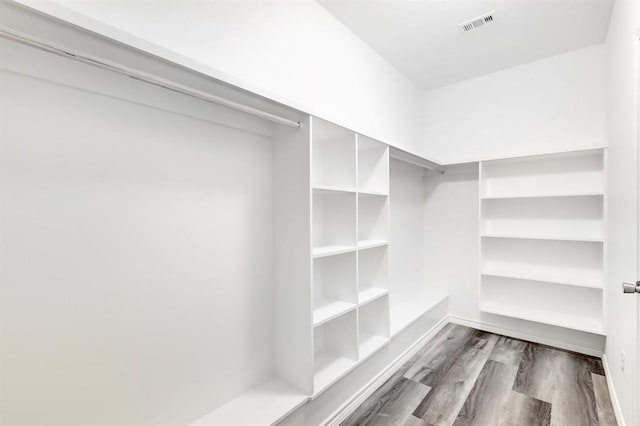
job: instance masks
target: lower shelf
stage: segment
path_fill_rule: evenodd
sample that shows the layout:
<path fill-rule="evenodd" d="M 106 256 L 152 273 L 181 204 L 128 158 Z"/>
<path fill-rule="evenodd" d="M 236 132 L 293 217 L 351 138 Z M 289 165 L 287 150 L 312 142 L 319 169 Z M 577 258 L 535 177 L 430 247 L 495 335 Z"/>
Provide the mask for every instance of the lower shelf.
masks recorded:
<path fill-rule="evenodd" d="M 433 292 L 426 292 L 415 297 L 410 300 L 395 306 L 391 305 L 391 326 L 390 330 L 392 336 L 396 335 L 414 322 L 427 312 L 448 298 L 448 295 L 443 292 L 435 291 Z"/>
<path fill-rule="evenodd" d="M 338 300 L 326 298 L 318 302 L 318 307 L 315 308 L 313 312 L 313 321 L 314 327 L 337 317 L 356 308 L 356 304 Z"/>
<path fill-rule="evenodd" d="M 557 312 L 551 312 L 528 308 L 521 306 L 511 306 L 495 302 L 485 302 L 480 309 L 482 312 L 526 320 L 566 328 L 587 332 L 595 334 L 604 335 L 603 326 L 601 320 L 586 318 L 581 318 Z"/>
<path fill-rule="evenodd" d="M 276 378 L 272 378 L 258 385 L 204 417 L 192 424 L 197 425 L 271 425 L 277 423 L 304 403 L 308 397 L 289 385 Z"/>
<path fill-rule="evenodd" d="M 365 359 L 374 353 L 389 342 L 390 340 L 384 337 L 368 333 L 362 332 L 361 330 L 359 338 L 359 353 L 360 361 Z"/>
<path fill-rule="evenodd" d="M 353 368 L 358 362 L 336 352 L 324 351 L 315 354 L 314 359 L 314 397 L 321 391 L 325 389 L 336 381 Z"/>
<path fill-rule="evenodd" d="M 387 289 L 375 287 L 369 287 L 362 290 L 358 293 L 358 304 L 362 305 L 377 299 L 389 293 Z"/>

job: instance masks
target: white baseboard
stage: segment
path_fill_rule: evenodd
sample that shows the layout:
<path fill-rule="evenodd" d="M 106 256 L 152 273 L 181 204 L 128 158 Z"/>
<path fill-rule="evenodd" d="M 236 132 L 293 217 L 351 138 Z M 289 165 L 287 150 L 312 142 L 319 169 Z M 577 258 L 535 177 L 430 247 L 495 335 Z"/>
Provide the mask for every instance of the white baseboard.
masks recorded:
<path fill-rule="evenodd" d="M 600 358 L 603 354 L 601 349 L 588 346 L 584 346 L 572 344 L 536 335 L 521 332 L 501 327 L 490 325 L 477 321 L 461 317 L 453 316 L 449 316 L 449 321 L 453 323 L 506 336 L 551 346 Z"/>
<path fill-rule="evenodd" d="M 626 424 L 614 386 L 611 377 L 612 377 L 607 359 L 605 353 L 602 356 L 602 362 L 604 367 L 606 380 L 609 393 L 617 423 L 620 426 L 626 426 Z"/>
<path fill-rule="evenodd" d="M 360 389 L 355 395 L 331 415 L 323 424 L 327 426 L 338 425 L 350 415 L 370 396 L 414 355 L 444 327 L 449 323 L 449 317 L 444 317 L 412 345 L 388 365 L 386 369 Z"/>

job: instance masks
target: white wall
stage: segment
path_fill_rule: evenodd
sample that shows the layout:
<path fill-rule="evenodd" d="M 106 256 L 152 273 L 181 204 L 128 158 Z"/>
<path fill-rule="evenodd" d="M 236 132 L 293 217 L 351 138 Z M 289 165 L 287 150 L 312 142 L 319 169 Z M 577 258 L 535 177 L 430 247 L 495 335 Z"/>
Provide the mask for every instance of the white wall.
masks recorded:
<path fill-rule="evenodd" d="M 450 314 L 457 320 L 461 320 L 469 326 L 491 327 L 487 330 L 502 333 L 509 333 L 516 336 L 574 350 L 602 353 L 604 342 L 602 337 L 557 327 L 484 313 L 479 311 L 479 224 L 478 177 L 477 164 L 466 164 L 457 166 L 450 166 L 444 175 L 427 177 L 425 187 L 424 229 L 425 235 L 424 264 L 426 279 L 429 285 L 442 286 L 449 291 Z"/>
<path fill-rule="evenodd" d="M 390 280 L 392 291 L 392 303 L 396 305 L 411 300 L 424 289 L 424 282 L 425 272 L 422 255 L 425 242 L 423 228 L 424 182 L 421 169 L 392 159 L 390 165 Z"/>
<path fill-rule="evenodd" d="M 426 92 L 424 96 L 423 134 L 424 150 L 430 157 L 447 164 L 604 146 L 604 89 L 605 49 L 603 44 L 590 47 L 468 80 L 452 85 Z"/>
<path fill-rule="evenodd" d="M 218 70 L 217 76 L 237 85 L 385 142 L 417 151 L 422 151 L 420 119 L 420 90 L 345 27 L 314 0 L 282 0 L 186 1 L 69 0 L 54 1 L 87 16 L 74 15 L 45 0 L 20 0 L 20 2 L 57 14 L 78 24 L 164 56 L 175 58 L 176 53 Z"/>
<path fill-rule="evenodd" d="M 632 376 L 634 331 L 636 297 L 621 294 L 621 281 L 633 281 L 638 279 L 636 265 L 639 255 L 634 242 L 638 215 L 636 199 L 631 195 L 637 188 L 637 130 L 638 116 L 635 80 L 638 42 L 636 32 L 640 26 L 640 3 L 636 0 L 616 0 L 607 40 L 607 115 L 609 151 L 608 166 L 608 221 L 607 226 L 609 235 L 608 268 L 606 280 L 607 294 L 607 313 L 608 335 L 606 353 L 616 394 L 627 425 L 638 424 L 639 420 L 632 417 L 633 404 L 637 407 L 640 396 L 633 393 Z M 621 371 L 621 351 L 626 351 L 626 372 Z"/>
<path fill-rule="evenodd" d="M 273 372 L 272 198 L 271 126 L 264 122 L 104 71 L 3 40 L 0 44 L 0 234 L 0 303 L 2 424 L 186 424 Z"/>

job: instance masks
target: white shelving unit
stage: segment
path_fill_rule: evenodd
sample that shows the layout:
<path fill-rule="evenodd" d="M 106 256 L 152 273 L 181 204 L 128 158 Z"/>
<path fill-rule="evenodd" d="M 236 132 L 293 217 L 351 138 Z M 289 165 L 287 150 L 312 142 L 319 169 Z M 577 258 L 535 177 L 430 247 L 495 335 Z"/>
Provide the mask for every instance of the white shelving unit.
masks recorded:
<path fill-rule="evenodd" d="M 313 396 L 317 395 L 389 341 L 388 264 L 389 216 L 389 167 L 388 146 L 381 143 L 314 118 L 312 122 L 312 203 L 313 279 L 311 285 L 313 289 L 313 355 L 314 359 Z"/>
<path fill-rule="evenodd" d="M 604 246 L 607 238 L 604 227 L 605 149 L 591 150 L 482 162 L 480 168 L 480 224 L 481 258 L 480 262 L 481 288 L 480 308 L 483 312 L 543 323 L 603 335 L 603 294 Z"/>
<path fill-rule="evenodd" d="M 390 301 L 393 295 L 389 271 L 390 251 L 389 214 L 389 146 L 314 117 L 307 117 L 300 130 L 276 126 L 274 135 L 275 301 L 275 367 L 272 377 L 253 386 L 200 421 L 204 423 L 274 425 L 306 401 L 315 398 L 387 344 L 394 336 L 437 304 L 433 295 L 419 297 L 413 305 L 408 304 L 391 320 Z M 397 324 L 392 334 L 392 323 Z"/>

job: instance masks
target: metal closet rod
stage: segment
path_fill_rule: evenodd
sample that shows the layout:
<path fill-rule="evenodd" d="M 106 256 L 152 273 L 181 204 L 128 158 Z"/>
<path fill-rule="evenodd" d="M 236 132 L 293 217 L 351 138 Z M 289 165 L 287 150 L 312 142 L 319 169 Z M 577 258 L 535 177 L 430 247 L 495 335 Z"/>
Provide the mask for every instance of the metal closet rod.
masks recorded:
<path fill-rule="evenodd" d="M 266 119 L 279 124 L 294 128 L 301 128 L 301 123 L 255 108 L 217 96 L 159 77 L 112 62 L 63 47 L 31 36 L 0 25 L 0 37 L 10 40 L 44 51 L 114 72 L 122 75 L 176 92 L 190 96 L 209 102 Z"/>
<path fill-rule="evenodd" d="M 130 68 L 114 62 L 82 53 L 20 32 L 4 26 L 0 26 L 0 37 L 10 40 L 44 51 L 63 57 L 104 69 L 144 82 L 179 93 L 256 116 L 283 125 L 294 128 L 301 128 L 301 123 L 255 108 L 195 89 L 145 72 Z M 434 170 L 440 173 L 444 173 L 443 168 L 438 164 L 398 148 L 391 147 L 391 157 L 422 167 Z"/>

